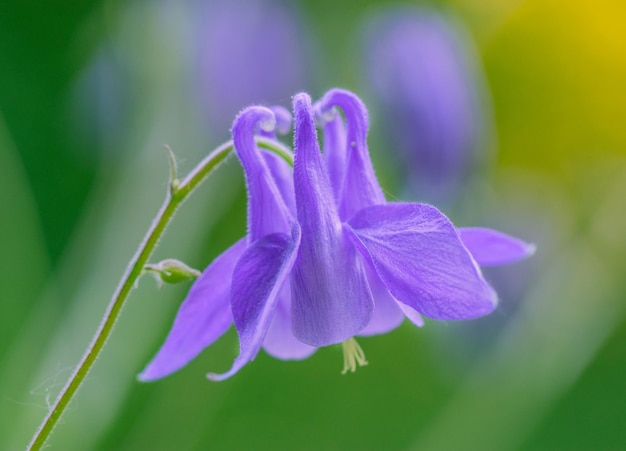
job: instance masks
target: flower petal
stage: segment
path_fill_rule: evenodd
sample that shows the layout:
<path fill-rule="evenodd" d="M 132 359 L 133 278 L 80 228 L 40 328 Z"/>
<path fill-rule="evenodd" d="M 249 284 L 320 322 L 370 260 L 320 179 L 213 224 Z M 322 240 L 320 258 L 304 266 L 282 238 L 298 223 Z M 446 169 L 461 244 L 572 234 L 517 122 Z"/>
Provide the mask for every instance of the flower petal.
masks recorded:
<path fill-rule="evenodd" d="M 475 227 L 468 228 L 458 228 L 460 238 L 478 264 L 484 266 L 492 266 L 503 265 L 516 262 L 530 256 L 535 252 L 536 248 L 533 244 L 529 244 L 517 238 L 513 237 L 492 229 Z"/>
<path fill-rule="evenodd" d="M 268 168 L 260 150 L 256 145 L 254 138 L 255 127 L 259 124 L 263 130 L 268 131 L 273 130 L 276 124 L 274 113 L 268 108 L 253 106 L 245 109 L 235 119 L 232 132 L 235 149 L 244 169 L 248 194 L 248 229 L 249 241 L 253 242 L 270 233 L 278 232 L 289 233 L 292 217 Z"/>
<path fill-rule="evenodd" d="M 398 301 L 397 300 L 397 304 L 408 319 L 415 325 L 419 327 L 423 327 L 424 321 L 422 317 L 416 310 L 409 306 Z"/>
<path fill-rule="evenodd" d="M 288 209 L 295 217 L 295 199 L 293 183 L 293 175 L 291 166 L 282 158 L 272 152 L 262 151 L 265 162 L 284 201 Z"/>
<path fill-rule="evenodd" d="M 292 228 L 292 236 L 281 233 L 269 234 L 251 244 L 242 255 L 234 269 L 231 296 L 231 303 L 234 321 L 239 335 L 240 347 L 240 352 L 229 371 L 221 375 L 212 374 L 207 375 L 211 380 L 220 381 L 230 377 L 236 373 L 247 363 L 255 358 L 266 335 L 278 299 L 278 295 L 293 265 L 300 240 L 300 230 L 297 224 Z"/>
<path fill-rule="evenodd" d="M 291 308 L 291 288 L 289 282 L 283 284 L 272 320 L 263 343 L 263 347 L 266 352 L 273 357 L 283 360 L 299 360 L 307 358 L 318 349 L 308 345 L 296 339 L 292 331 Z"/>
<path fill-rule="evenodd" d="M 389 292 L 376 273 L 375 269 L 371 268 L 371 263 L 367 262 L 365 265 L 368 282 L 374 299 L 374 310 L 370 321 L 366 327 L 360 331 L 358 335 L 363 336 L 368 336 L 386 333 L 400 326 L 405 316 L 398 303 Z"/>
<path fill-rule="evenodd" d="M 336 109 L 332 108 L 331 110 L 320 115 L 319 119 L 323 124 L 323 154 L 327 167 L 330 181 L 337 205 L 339 205 L 342 193 L 343 183 L 346 171 L 347 157 L 347 140 L 345 127 L 343 119 Z"/>
<path fill-rule="evenodd" d="M 295 142 L 294 182 L 298 221 L 302 229 L 302 237 L 297 259 L 292 270 L 292 303 L 294 335 L 300 340 L 310 345 L 318 347 L 341 342 L 355 335 L 369 323 L 373 309 L 373 301 L 359 256 L 344 231 L 338 215 L 325 165 L 319 150 L 310 98 L 305 93 L 294 96 Z"/>
<path fill-rule="evenodd" d="M 336 107 L 342 108 L 347 123 L 346 154 L 347 161 L 339 209 L 340 217 L 344 220 L 350 217 L 357 211 L 367 206 L 385 203 L 386 200 L 374 172 L 366 143 L 368 124 L 367 109 L 360 99 L 351 92 L 340 89 L 332 89 L 315 105 L 322 113 Z"/>
<path fill-rule="evenodd" d="M 359 211 L 348 223 L 354 241 L 364 255 L 370 258 L 380 278 L 394 297 L 424 315 L 435 319 L 446 320 L 475 318 L 490 313 L 495 307 L 497 299 L 494 291 L 483 278 L 475 262 L 461 242 L 454 227 L 448 219 L 434 207 L 425 204 L 411 203 L 390 203 L 386 205 L 372 206 Z"/>
<path fill-rule="evenodd" d="M 246 247 L 245 239 L 241 239 L 218 257 L 212 263 L 195 282 L 179 310 L 173 325 L 163 345 L 153 359 L 138 377 L 141 381 L 151 381 L 168 375 L 184 366 L 218 338 L 229 328 L 233 321 L 230 305 L 230 289 L 233 270 L 237 261 Z"/>
<path fill-rule="evenodd" d="M 277 132 L 283 135 L 289 132 L 291 124 L 292 117 L 290 112 L 285 108 L 281 106 L 273 106 L 269 108 L 274 114 L 276 122 L 275 129 L 268 130 L 261 128 L 259 131 L 259 135 L 268 138 L 272 139 L 276 139 L 276 132 Z"/>

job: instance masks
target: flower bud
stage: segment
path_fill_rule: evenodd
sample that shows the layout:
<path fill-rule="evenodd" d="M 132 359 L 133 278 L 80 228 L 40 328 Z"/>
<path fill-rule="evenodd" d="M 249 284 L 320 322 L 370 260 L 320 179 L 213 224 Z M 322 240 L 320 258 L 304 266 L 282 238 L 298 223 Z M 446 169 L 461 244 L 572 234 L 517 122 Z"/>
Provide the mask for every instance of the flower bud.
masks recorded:
<path fill-rule="evenodd" d="M 179 283 L 190 279 L 194 279 L 200 276 L 201 272 L 176 259 L 167 259 L 158 263 L 145 265 L 144 270 L 152 273 L 161 287 L 163 282 L 171 284 Z"/>

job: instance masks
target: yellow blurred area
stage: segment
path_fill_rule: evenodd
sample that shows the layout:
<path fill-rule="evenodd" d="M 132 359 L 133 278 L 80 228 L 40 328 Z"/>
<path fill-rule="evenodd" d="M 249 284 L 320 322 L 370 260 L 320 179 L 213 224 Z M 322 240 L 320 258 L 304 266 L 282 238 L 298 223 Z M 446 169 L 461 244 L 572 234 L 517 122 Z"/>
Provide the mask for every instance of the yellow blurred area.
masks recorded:
<path fill-rule="evenodd" d="M 626 116 L 626 90 L 623 83 L 626 78 L 626 3 L 615 0 L 602 0 L 597 2 L 575 1 L 538 0 L 525 2 L 515 8 L 483 47 L 486 69 L 492 88 L 499 133 L 501 163 L 508 165 L 521 165 L 529 168 L 554 171 L 563 175 L 577 178 L 579 172 L 605 155 L 618 153 L 626 155 L 626 128 L 623 123 Z"/>

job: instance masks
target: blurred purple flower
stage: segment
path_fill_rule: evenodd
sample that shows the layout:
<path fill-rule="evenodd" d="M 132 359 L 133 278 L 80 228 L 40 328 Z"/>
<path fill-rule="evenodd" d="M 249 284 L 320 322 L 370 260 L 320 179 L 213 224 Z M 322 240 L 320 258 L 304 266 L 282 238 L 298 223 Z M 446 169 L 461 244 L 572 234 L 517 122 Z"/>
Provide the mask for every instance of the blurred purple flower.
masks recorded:
<path fill-rule="evenodd" d="M 476 168 L 477 161 L 487 151 L 490 114 L 485 101 L 486 89 L 470 36 L 450 17 L 425 7 L 417 8 L 398 8 L 374 17 L 366 29 L 366 61 L 374 98 L 384 115 L 390 147 L 398 152 L 403 163 L 400 168 L 409 189 L 422 199 L 446 204 L 453 201 Z"/>
<path fill-rule="evenodd" d="M 131 106 L 133 102 L 133 91 L 131 87 L 131 72 L 122 55 L 109 43 L 104 43 L 95 53 L 89 63 L 84 67 L 75 84 L 72 102 L 72 120 L 77 138 L 80 144 L 79 148 L 89 152 L 101 152 L 105 156 L 109 156 L 117 149 L 121 148 L 125 138 L 127 137 L 131 120 Z"/>
<path fill-rule="evenodd" d="M 304 28 L 293 5 L 279 0 L 218 0 L 198 3 L 194 40 L 197 44 L 197 80 L 203 108 L 208 117 L 207 123 L 213 133 L 220 133 L 228 129 L 231 120 L 243 105 L 258 104 L 272 104 L 286 101 L 293 93 L 305 88 L 307 76 L 308 42 Z"/>
<path fill-rule="evenodd" d="M 217 258 L 198 279 L 181 307 L 173 327 L 162 348 L 140 377 L 144 380 L 157 379 L 180 368 L 221 335 L 234 322 L 240 338 L 240 353 L 229 371 L 221 375 L 209 374 L 210 379 L 222 380 L 233 375 L 256 356 L 261 347 L 279 359 L 299 359 L 307 357 L 318 347 L 342 343 L 347 361 L 345 371 L 365 362 L 363 353 L 352 337 L 387 332 L 398 326 L 405 315 L 418 325 L 422 324 L 421 315 L 440 320 L 470 319 L 490 313 L 496 307 L 496 294 L 482 276 L 476 263 L 501 264 L 516 261 L 531 254 L 533 248 L 519 240 L 489 229 L 456 229 L 448 219 L 434 207 L 425 204 L 386 202 L 375 176 L 366 145 L 368 121 L 366 108 L 355 95 L 335 88 L 313 107 L 307 94 L 296 94 L 293 102 L 295 121 L 295 160 L 292 177 L 284 162 L 262 151 L 255 145 L 254 134 L 257 127 L 268 133 L 287 116 L 263 107 L 249 107 L 239 114 L 233 126 L 233 140 L 245 173 L 249 199 L 248 216 L 248 235 Z M 316 114 L 329 135 L 325 141 L 324 158 L 320 152 L 315 124 Z M 336 112 L 335 107 L 343 109 L 346 125 Z"/>

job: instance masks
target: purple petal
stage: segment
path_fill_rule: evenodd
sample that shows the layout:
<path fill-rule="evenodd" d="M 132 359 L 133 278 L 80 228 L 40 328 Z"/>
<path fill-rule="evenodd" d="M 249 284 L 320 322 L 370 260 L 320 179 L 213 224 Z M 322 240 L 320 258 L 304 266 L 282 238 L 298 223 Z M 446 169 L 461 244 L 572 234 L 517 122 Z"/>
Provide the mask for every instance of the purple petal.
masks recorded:
<path fill-rule="evenodd" d="M 278 359 L 285 360 L 299 360 L 307 358 L 318 349 L 303 343 L 295 338 L 292 331 L 291 308 L 291 288 L 289 282 L 283 284 L 272 320 L 263 343 L 263 347 L 268 354 Z"/>
<path fill-rule="evenodd" d="M 424 325 L 424 321 L 421 315 L 415 310 L 411 307 L 398 301 L 397 304 L 400 308 L 406 317 L 416 326 L 421 327 Z"/>
<path fill-rule="evenodd" d="M 239 335 L 240 347 L 240 353 L 229 371 L 221 375 L 213 374 L 207 375 L 211 380 L 220 381 L 230 377 L 236 373 L 247 363 L 255 358 L 266 335 L 278 299 L 278 295 L 293 265 L 300 240 L 300 233 L 299 226 L 294 225 L 291 236 L 281 233 L 269 234 L 251 244 L 242 255 L 234 269 L 231 296 L 231 303 L 234 321 Z"/>
<path fill-rule="evenodd" d="M 448 219 L 434 207 L 425 204 L 411 203 L 388 203 L 390 204 L 368 207 L 358 212 L 348 223 L 353 232 L 351 236 L 363 254 L 371 259 L 380 278 L 394 297 L 424 315 L 436 319 L 445 320 L 474 318 L 490 313 L 496 306 L 496 294 L 483 278 L 475 262 L 461 242 L 454 227 Z"/>
<path fill-rule="evenodd" d="M 232 274 L 236 263 L 247 246 L 244 238 L 216 258 L 195 282 L 178 312 L 172 328 L 157 354 L 138 377 L 141 381 L 151 381 L 165 376 L 183 367 L 203 350 L 215 341 L 229 328 L 233 321 L 230 305 L 230 291 Z"/>
<path fill-rule="evenodd" d="M 292 116 L 290 111 L 286 108 L 282 106 L 279 105 L 270 107 L 270 109 L 274 114 L 276 118 L 276 131 L 282 135 L 289 133 L 291 128 Z"/>
<path fill-rule="evenodd" d="M 360 331 L 358 335 L 363 336 L 368 336 L 386 333 L 398 327 L 402 322 L 405 316 L 398 303 L 389 292 L 378 276 L 373 268 L 370 268 L 371 264 L 367 263 L 365 265 L 368 282 L 374 299 L 374 310 L 370 321 L 366 327 Z"/>
<path fill-rule="evenodd" d="M 345 220 L 362 208 L 372 205 L 381 204 L 386 202 L 383 192 L 376 178 L 367 147 L 366 138 L 367 138 L 368 120 L 367 111 L 365 106 L 358 97 L 351 92 L 339 89 L 332 89 L 315 105 L 322 113 L 336 107 L 343 109 L 347 124 L 347 161 L 339 210 L 341 218 Z"/>
<path fill-rule="evenodd" d="M 355 335 L 369 323 L 373 309 L 373 302 L 361 261 L 349 239 L 345 234 L 337 211 L 325 165 L 319 150 L 310 98 L 305 93 L 294 96 L 295 143 L 294 182 L 298 221 L 302 229 L 302 237 L 297 259 L 292 272 L 292 300 L 294 335 L 303 342 L 318 347 L 341 342 Z"/>
<path fill-rule="evenodd" d="M 532 255 L 536 249 L 534 245 L 526 243 L 519 239 L 489 228 L 470 227 L 472 228 L 458 228 L 460 238 L 478 264 L 484 266 L 492 266 L 503 265 L 516 262 Z"/>
<path fill-rule="evenodd" d="M 233 125 L 233 138 L 235 149 L 244 169 L 248 193 L 248 232 L 250 243 L 270 233 L 279 232 L 288 233 L 292 217 L 268 168 L 263 157 L 254 140 L 254 132 L 258 123 L 266 131 L 273 130 L 276 124 L 276 120 L 273 112 L 267 108 L 255 106 L 244 109 L 236 118 Z"/>
<path fill-rule="evenodd" d="M 258 135 L 272 139 L 276 139 L 276 131 L 282 135 L 287 134 L 290 130 L 292 117 L 290 112 L 285 108 L 281 106 L 273 106 L 269 108 L 274 114 L 276 121 L 275 131 L 274 129 L 268 131 L 261 128 Z"/>
<path fill-rule="evenodd" d="M 337 205 L 339 205 L 342 193 L 343 183 L 346 171 L 347 157 L 347 141 L 346 132 L 343 119 L 339 113 L 334 108 L 320 116 L 320 121 L 324 123 L 323 127 L 323 152 L 329 175 L 329 177 Z"/>
<path fill-rule="evenodd" d="M 286 205 L 290 212 L 295 216 L 295 197 L 293 183 L 293 174 L 291 166 L 282 158 L 272 152 L 262 151 L 265 162 Z"/>

